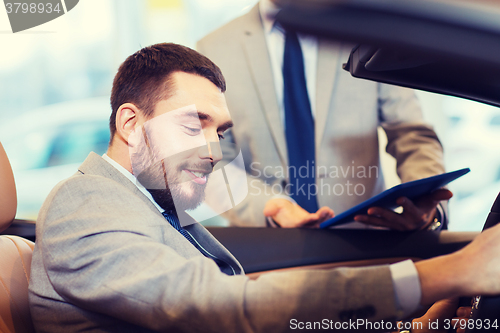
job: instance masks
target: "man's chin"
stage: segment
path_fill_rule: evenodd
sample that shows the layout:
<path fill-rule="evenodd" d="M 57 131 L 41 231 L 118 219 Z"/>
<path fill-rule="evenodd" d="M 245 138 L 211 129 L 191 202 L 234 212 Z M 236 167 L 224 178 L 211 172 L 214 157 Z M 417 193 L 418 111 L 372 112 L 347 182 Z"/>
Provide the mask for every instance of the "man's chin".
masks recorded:
<path fill-rule="evenodd" d="M 198 207 L 205 199 L 205 185 L 193 184 L 189 184 L 174 185 L 172 189 L 152 190 L 148 189 L 156 203 L 162 208 L 167 211 L 179 211 L 192 210 Z M 189 185 L 189 189 L 184 189 L 183 186 Z"/>
<path fill-rule="evenodd" d="M 196 208 L 204 201 L 205 197 L 205 192 L 206 184 L 202 185 L 194 183 L 190 183 L 190 188 L 186 190 L 184 189 L 179 189 L 179 191 L 174 191 L 174 195 L 173 195 L 175 207 L 178 210 L 192 210 Z"/>
<path fill-rule="evenodd" d="M 188 205 L 184 205 L 186 206 L 181 210 L 186 211 L 193 210 L 199 207 L 201 204 L 203 200 L 197 202 L 195 202 L 197 203 L 193 202 Z"/>

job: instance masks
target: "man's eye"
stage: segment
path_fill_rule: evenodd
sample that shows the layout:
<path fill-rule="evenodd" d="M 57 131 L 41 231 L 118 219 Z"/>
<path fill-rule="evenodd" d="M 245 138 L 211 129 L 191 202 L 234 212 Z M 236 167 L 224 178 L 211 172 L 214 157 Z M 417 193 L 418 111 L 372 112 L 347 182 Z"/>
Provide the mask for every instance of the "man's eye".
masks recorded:
<path fill-rule="evenodd" d="M 200 128 L 196 128 L 185 126 L 184 127 L 189 135 L 198 135 L 201 131 L 201 129 Z"/>

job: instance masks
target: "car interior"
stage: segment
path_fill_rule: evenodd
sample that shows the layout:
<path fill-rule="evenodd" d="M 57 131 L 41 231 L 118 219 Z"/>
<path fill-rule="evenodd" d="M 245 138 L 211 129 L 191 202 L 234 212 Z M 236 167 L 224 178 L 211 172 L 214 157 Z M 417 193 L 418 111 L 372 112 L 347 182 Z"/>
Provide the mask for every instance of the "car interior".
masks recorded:
<path fill-rule="evenodd" d="M 17 236 L 1 235 L 0 238 L 0 268 L 0 331 L 5 333 L 16 332 L 34 332 L 28 302 L 28 286 L 30 274 L 31 260 L 34 243 L 22 237 Z"/>
<path fill-rule="evenodd" d="M 465 98 L 500 107 L 500 42 L 500 11 L 472 7 L 456 2 L 423 0 L 419 2 L 392 0 L 373 1 L 369 0 L 331 1 L 315 0 L 311 1 L 290 1 L 290 5 L 279 13 L 278 19 L 283 26 L 325 37 L 357 43 L 343 67 L 355 77 Z M 249 276 L 254 279 L 264 272 L 297 269 L 322 269 L 344 266 L 360 266 L 392 263 L 407 259 L 421 260 L 457 251 L 473 240 L 479 232 L 432 231 L 406 232 L 382 230 L 249 228 L 228 227 L 208 227 L 209 231 L 238 259 Z M 35 239 L 35 225 L 33 221 L 16 220 L 0 236 L 0 290 L 0 332 L 33 332 L 27 305 L 27 285 L 32 251 Z M 483 297 L 474 303 L 473 318 L 500 318 L 500 297 Z M 500 195 L 499 193 L 483 228 L 491 227 L 500 221 Z"/>

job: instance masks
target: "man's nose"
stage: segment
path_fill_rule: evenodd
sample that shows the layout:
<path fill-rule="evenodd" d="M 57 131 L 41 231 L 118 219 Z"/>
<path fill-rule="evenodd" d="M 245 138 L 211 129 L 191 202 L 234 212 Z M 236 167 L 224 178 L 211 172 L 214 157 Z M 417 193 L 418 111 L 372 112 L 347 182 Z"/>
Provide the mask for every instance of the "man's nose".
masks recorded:
<path fill-rule="evenodd" d="M 213 142 L 207 142 L 207 145 L 200 147 L 200 158 L 205 159 L 211 159 L 214 165 L 222 159 L 222 153 L 220 144 L 217 140 L 216 142 L 212 141 Z"/>

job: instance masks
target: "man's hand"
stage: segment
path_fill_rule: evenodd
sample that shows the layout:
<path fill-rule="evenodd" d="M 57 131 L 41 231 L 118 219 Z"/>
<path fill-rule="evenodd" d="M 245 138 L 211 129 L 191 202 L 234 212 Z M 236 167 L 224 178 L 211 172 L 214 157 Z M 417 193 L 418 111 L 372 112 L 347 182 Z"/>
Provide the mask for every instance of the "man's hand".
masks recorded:
<path fill-rule="evenodd" d="M 452 320 L 453 325 L 456 325 L 456 333 L 465 333 L 472 309 L 472 307 L 459 307 L 456 313 L 456 317 Z"/>
<path fill-rule="evenodd" d="M 353 218 L 356 221 L 376 226 L 388 227 L 392 229 L 401 231 L 420 230 L 424 229 L 433 221 L 436 211 L 436 207 L 441 200 L 448 200 L 454 195 L 448 189 L 438 189 L 430 194 L 419 199 L 414 202 L 405 197 L 398 198 L 396 203 L 404 208 L 402 213 L 397 213 L 389 209 L 378 207 L 372 207 L 368 209 L 368 215 L 358 215 Z"/>
<path fill-rule="evenodd" d="M 270 217 L 279 225 L 284 228 L 293 228 L 302 227 L 317 228 L 321 223 L 334 216 L 334 211 L 325 206 L 321 208 L 315 213 L 309 213 L 300 206 L 286 199 L 280 198 L 275 198 L 268 201 L 264 209 L 264 214 L 266 217 Z"/>
<path fill-rule="evenodd" d="M 422 305 L 432 304 L 438 300 L 446 298 L 462 296 L 489 295 L 500 295 L 500 255 L 500 225 L 496 225 L 479 234 L 472 242 L 460 250 L 450 254 L 420 261 L 415 264 L 419 277 L 422 291 L 421 300 Z"/>
<path fill-rule="evenodd" d="M 467 323 L 471 308 L 463 307 L 458 308 L 458 299 L 444 299 L 433 304 L 423 316 L 419 318 L 415 318 L 412 322 L 412 327 L 411 332 L 414 333 L 440 333 L 440 332 L 444 333 L 448 332 L 447 327 L 452 326 L 450 327 L 457 326 L 457 333 L 464 333 L 463 325 L 459 325 L 459 323 Z M 438 325 L 430 327 L 431 323 Z"/>

